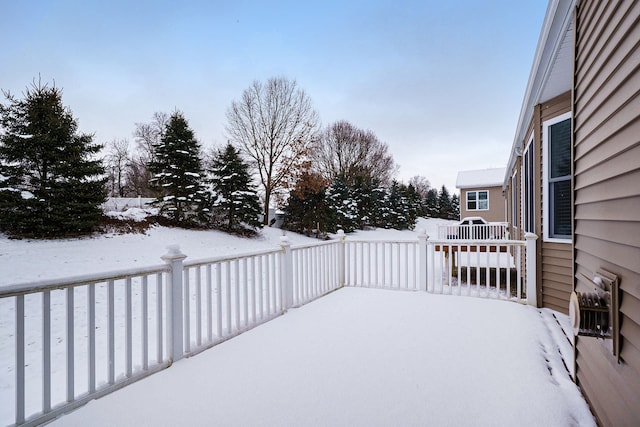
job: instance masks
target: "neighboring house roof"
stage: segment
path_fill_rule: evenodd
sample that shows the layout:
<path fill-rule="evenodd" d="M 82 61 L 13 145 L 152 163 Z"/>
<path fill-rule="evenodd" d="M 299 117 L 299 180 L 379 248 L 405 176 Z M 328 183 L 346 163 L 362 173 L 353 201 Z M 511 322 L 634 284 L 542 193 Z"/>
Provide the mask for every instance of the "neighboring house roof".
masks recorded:
<path fill-rule="evenodd" d="M 463 188 L 471 188 L 490 187 L 501 186 L 503 182 L 506 170 L 506 168 L 496 168 L 477 170 L 462 171 L 458 172 L 456 183 L 456 188 L 460 189 Z"/>
<path fill-rule="evenodd" d="M 576 0 L 551 0 L 548 5 L 530 74 L 519 118 L 507 168 L 510 172 L 520 152 L 520 145 L 526 137 L 525 133 L 532 118 L 535 106 L 570 90 L 572 85 L 573 65 L 573 11 Z M 502 184 L 504 189 L 508 183 L 510 176 L 503 176 Z"/>

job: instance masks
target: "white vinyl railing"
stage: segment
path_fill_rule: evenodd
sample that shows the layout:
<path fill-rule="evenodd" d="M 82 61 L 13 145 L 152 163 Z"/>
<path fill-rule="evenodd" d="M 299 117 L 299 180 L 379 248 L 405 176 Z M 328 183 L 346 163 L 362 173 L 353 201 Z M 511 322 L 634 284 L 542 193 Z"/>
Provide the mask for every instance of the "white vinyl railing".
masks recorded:
<path fill-rule="evenodd" d="M 457 224 L 451 225 L 438 225 L 438 239 L 483 240 L 508 239 L 508 223 L 504 222 L 494 222 L 496 223 L 461 225 Z"/>
<path fill-rule="evenodd" d="M 13 345 L 3 341 L 1 348 L 13 347 L 13 363 L 7 362 L 9 372 L 14 371 L 13 399 L 4 399 L 3 404 L 15 408 L 9 422 L 20 426 L 42 424 L 89 401 L 167 367 L 182 357 L 193 355 L 284 313 L 290 308 L 302 305 L 344 286 L 426 291 L 432 293 L 502 298 L 535 304 L 535 235 L 527 234 L 526 241 L 429 239 L 422 231 L 415 240 L 348 240 L 340 231 L 336 240 L 292 247 L 284 236 L 280 248 L 257 252 L 185 262 L 186 256 L 173 246 L 162 258 L 166 264 L 109 273 L 10 286 L 0 289 L 0 311 L 14 314 L 8 325 L 2 325 L 14 339 Z M 4 378 L 0 372 L 0 384 L 12 383 Z"/>
<path fill-rule="evenodd" d="M 166 335 L 168 313 L 172 309 L 163 297 L 167 284 L 167 265 L 121 271 L 105 275 L 93 275 L 7 287 L 0 290 L 0 309 L 15 313 L 12 325 L 2 325 L 14 330 L 14 364 L 7 362 L 7 367 L 14 370 L 15 386 L 14 401 L 3 401 L 3 405 L 13 405 L 15 412 L 14 422 L 18 425 L 37 425 L 90 400 L 111 392 L 131 382 L 164 368 L 170 364 Z M 39 392 L 26 388 L 37 387 Z"/>
<path fill-rule="evenodd" d="M 419 290 L 419 249 L 417 241 L 378 241 L 348 240 L 345 244 L 345 286 L 415 290 Z"/>

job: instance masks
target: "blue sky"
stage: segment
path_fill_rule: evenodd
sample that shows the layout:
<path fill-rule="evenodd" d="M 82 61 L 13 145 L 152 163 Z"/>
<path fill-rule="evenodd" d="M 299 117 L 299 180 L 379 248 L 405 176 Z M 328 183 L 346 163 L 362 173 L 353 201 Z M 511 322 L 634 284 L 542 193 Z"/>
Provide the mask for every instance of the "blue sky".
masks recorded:
<path fill-rule="evenodd" d="M 506 165 L 547 2 L 543 0 L 462 1 L 264 1 L 68 1 L 0 0 L 0 88 L 19 94 L 38 76 L 64 89 L 63 102 L 71 108 L 83 132 L 95 133 L 97 143 L 127 137 L 133 144 L 134 123 L 150 121 L 153 112 L 181 109 L 204 147 L 225 143 L 225 110 L 254 81 L 279 76 L 295 79 L 311 98 L 324 126 L 342 118 L 361 128 L 373 131 L 389 148 L 400 168 L 397 178 L 406 181 L 415 174 L 427 177 L 437 188 L 443 184 L 453 191 L 457 171 Z"/>

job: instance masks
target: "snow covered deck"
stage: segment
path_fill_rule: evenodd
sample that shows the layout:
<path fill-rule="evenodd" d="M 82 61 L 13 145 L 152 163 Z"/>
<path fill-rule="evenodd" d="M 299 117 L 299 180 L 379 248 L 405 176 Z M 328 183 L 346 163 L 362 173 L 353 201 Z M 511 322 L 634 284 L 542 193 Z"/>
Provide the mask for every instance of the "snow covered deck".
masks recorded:
<path fill-rule="evenodd" d="M 202 353 L 175 363 L 172 367 L 94 401 L 55 421 L 53 425 L 76 426 L 191 425 L 364 426 L 417 425 L 538 426 L 596 425 L 587 406 L 565 369 L 554 336 L 564 338 L 557 323 L 533 307 L 497 301 L 414 292 L 403 292 L 373 289 L 344 288 L 301 307 Z"/>

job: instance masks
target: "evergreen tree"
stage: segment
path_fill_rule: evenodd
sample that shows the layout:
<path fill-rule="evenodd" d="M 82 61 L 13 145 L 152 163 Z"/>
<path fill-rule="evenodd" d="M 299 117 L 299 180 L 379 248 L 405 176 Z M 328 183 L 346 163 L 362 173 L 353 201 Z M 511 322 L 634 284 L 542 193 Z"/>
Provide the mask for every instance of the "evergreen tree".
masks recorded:
<path fill-rule="evenodd" d="M 456 194 L 454 194 L 451 199 L 452 205 L 452 213 L 453 215 L 451 219 L 456 220 L 460 220 L 460 205 L 459 196 Z"/>
<path fill-rule="evenodd" d="M 329 211 L 331 214 L 331 222 L 329 227 L 329 231 L 334 232 L 340 229 L 346 232 L 351 232 L 358 228 L 359 216 L 357 203 L 353 198 L 349 186 L 342 180 L 337 179 L 328 188 L 326 197 Z"/>
<path fill-rule="evenodd" d="M 407 186 L 402 185 L 402 193 L 406 204 L 408 228 L 412 230 L 415 226 L 419 214 L 422 210 L 422 199 L 416 189 L 411 183 Z"/>
<path fill-rule="evenodd" d="M 448 219 L 453 219 L 453 209 L 451 199 L 447 188 L 443 185 L 438 195 L 438 202 L 439 218 Z"/>
<path fill-rule="evenodd" d="M 152 158 L 148 166 L 151 175 L 150 185 L 159 195 L 152 204 L 160 207 L 160 214 L 176 224 L 191 226 L 203 225 L 209 221 L 210 211 L 207 205 L 206 193 L 203 187 L 203 173 L 200 156 L 200 146 L 182 113 L 177 111 L 171 115 L 161 139 L 152 146 Z"/>
<path fill-rule="evenodd" d="M 386 221 L 385 228 L 392 228 L 402 230 L 410 228 L 410 223 L 408 215 L 409 209 L 407 201 L 403 194 L 403 188 L 398 182 L 394 180 L 389 190 L 388 197 L 388 212 L 386 216 Z"/>
<path fill-rule="evenodd" d="M 433 218 L 439 218 L 438 197 L 438 192 L 435 188 L 430 188 L 427 192 L 425 199 L 425 209 L 428 217 Z"/>
<path fill-rule="evenodd" d="M 16 236 L 51 237 L 91 232 L 102 216 L 101 204 L 106 200 L 104 169 L 100 161 L 93 159 L 101 147 L 93 142 L 93 135 L 77 133 L 77 123 L 69 108 L 62 106 L 62 90 L 38 83 L 27 89 L 22 100 L 4 92 L 8 105 L 0 105 L 0 229 Z"/>
<path fill-rule="evenodd" d="M 214 221 L 220 228 L 230 231 L 238 231 L 243 229 L 246 225 L 257 228 L 262 227 L 259 218 L 261 208 L 258 196 L 249 171 L 249 165 L 243 162 L 238 151 L 230 143 L 224 148 L 217 152 L 212 161 L 210 171 L 212 175 L 211 180 L 212 189 L 214 194 L 212 202 Z"/>
<path fill-rule="evenodd" d="M 303 172 L 297 182 L 289 197 L 287 206 L 285 208 L 285 214 L 283 228 L 308 235 L 315 234 L 316 237 L 324 237 L 328 227 L 331 227 L 331 214 L 328 207 L 326 199 L 326 185 L 324 180 L 321 175 L 311 172 Z"/>

